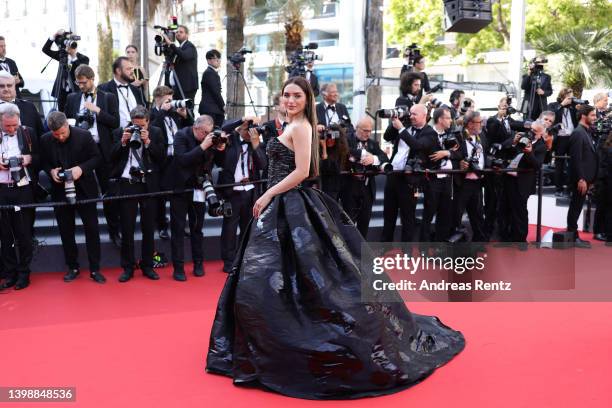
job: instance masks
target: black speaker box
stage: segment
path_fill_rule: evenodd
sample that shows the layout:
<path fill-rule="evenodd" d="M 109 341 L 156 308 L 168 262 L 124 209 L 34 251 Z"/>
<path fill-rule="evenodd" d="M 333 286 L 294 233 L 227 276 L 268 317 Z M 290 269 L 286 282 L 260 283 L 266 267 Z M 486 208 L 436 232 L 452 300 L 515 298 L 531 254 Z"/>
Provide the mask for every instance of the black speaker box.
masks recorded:
<path fill-rule="evenodd" d="M 568 231 L 560 231 L 553 233 L 553 239 L 552 248 L 558 248 L 562 249 L 571 247 L 574 242 L 575 238 L 575 233 Z"/>
<path fill-rule="evenodd" d="M 483 1 L 461 0 L 452 0 L 444 2 L 445 10 L 445 27 L 447 32 L 476 33 L 486 26 L 492 21 L 491 6 L 490 0 Z"/>

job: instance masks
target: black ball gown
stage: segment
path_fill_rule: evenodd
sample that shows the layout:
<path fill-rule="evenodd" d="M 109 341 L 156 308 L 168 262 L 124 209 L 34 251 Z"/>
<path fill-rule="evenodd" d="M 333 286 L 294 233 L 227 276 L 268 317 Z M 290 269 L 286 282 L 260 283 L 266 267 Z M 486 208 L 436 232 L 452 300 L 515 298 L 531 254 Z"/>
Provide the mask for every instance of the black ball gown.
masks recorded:
<path fill-rule="evenodd" d="M 348 399 L 393 393 L 409 387 L 421 381 L 460 352 L 465 346 L 464 335 L 446 326 L 436 317 L 411 314 L 403 303 L 361 303 L 360 249 L 363 237 L 334 200 L 318 190 L 300 186 L 275 197 L 259 217 L 250 223 L 220 297 L 211 333 L 206 371 L 231 376 L 235 384 L 259 386 L 288 396 L 309 399 Z M 294 152 L 275 138 L 268 143 L 269 185 L 275 185 L 295 169 Z"/>

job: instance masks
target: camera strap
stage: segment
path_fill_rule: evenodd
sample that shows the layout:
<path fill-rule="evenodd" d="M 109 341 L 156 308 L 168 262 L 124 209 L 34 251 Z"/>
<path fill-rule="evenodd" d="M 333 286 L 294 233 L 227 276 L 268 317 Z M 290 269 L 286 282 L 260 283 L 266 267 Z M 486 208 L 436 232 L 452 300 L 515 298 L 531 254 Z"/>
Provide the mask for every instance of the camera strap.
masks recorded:
<path fill-rule="evenodd" d="M 141 170 L 146 171 L 142 158 L 138 150 L 139 149 L 130 149 L 130 151 L 131 155 L 135 158 Z"/>

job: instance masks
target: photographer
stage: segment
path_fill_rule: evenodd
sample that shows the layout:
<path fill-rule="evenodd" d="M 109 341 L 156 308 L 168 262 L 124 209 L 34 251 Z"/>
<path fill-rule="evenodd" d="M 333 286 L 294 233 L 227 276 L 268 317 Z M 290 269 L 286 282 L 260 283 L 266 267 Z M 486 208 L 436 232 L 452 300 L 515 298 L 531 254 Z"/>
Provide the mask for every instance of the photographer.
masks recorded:
<path fill-rule="evenodd" d="M 457 122 L 462 115 L 461 110 L 463 106 L 463 101 L 465 97 L 465 92 L 462 90 L 453 90 L 449 98 L 450 106 L 451 117 L 454 127 L 457 127 Z"/>
<path fill-rule="evenodd" d="M 601 92 L 594 95 L 593 99 L 593 103 L 595 108 L 596 114 L 596 119 L 599 120 L 603 119 L 611 114 L 611 113 L 608 107 L 608 100 L 609 100 L 608 96 L 605 92 Z"/>
<path fill-rule="evenodd" d="M 20 113 L 18 107 L 13 104 L 5 103 L 0 106 L 0 122 L 1 128 L 0 151 L 0 205 L 13 205 L 15 209 L 0 210 L 0 234 L 2 259 L 7 279 L 0 285 L 0 289 L 6 289 L 14 286 L 16 290 L 24 289 L 29 285 L 30 267 L 33 252 L 31 231 L 32 219 L 34 212 L 29 209 L 18 209 L 19 204 L 29 204 L 33 202 L 32 176 L 33 169 L 38 167 L 39 158 L 37 140 L 31 137 L 33 130 L 19 125 L 20 119 Z"/>
<path fill-rule="evenodd" d="M 455 177 L 459 186 L 455 193 L 454 220 L 453 224 L 455 228 L 461 227 L 463 215 L 466 209 L 472 231 L 472 242 L 488 242 L 489 239 L 485 230 L 485 225 L 483 205 L 483 173 L 475 172 L 470 172 L 465 174 L 460 174 Z M 467 112 L 464 118 L 464 127 L 460 144 L 460 148 L 463 158 L 459 163 L 459 170 L 480 170 L 485 168 L 485 154 L 481 139 L 482 125 L 483 119 L 478 111 Z"/>
<path fill-rule="evenodd" d="M 528 73 L 523 76 L 521 85 L 521 89 L 525 91 L 523 101 L 528 105 L 527 110 L 529 120 L 536 120 L 542 111 L 548 106 L 547 97 L 552 95 L 551 76 L 543 72 L 544 68 L 542 64 L 547 63 L 546 59 L 535 57 L 529 64 L 528 69 Z"/>
<path fill-rule="evenodd" d="M 175 36 L 178 46 L 164 33 L 163 38 L 170 51 L 171 58 L 176 76 L 167 75 L 165 79 L 165 85 L 172 87 L 176 99 L 189 99 L 193 100 L 198 90 L 197 65 L 197 50 L 193 43 L 188 40 L 189 36 L 189 31 L 187 27 L 179 24 Z M 181 93 L 176 80 L 180 83 L 183 93 Z"/>
<path fill-rule="evenodd" d="M 515 155 L 511 160 L 507 168 L 524 170 L 519 172 L 508 172 L 503 174 L 503 197 L 501 201 L 500 210 L 501 215 L 506 221 L 502 224 L 506 227 L 501 230 L 501 241 L 518 243 L 521 250 L 527 249 L 525 245 L 528 232 L 528 215 L 527 202 L 530 195 L 535 193 L 537 173 L 540 169 L 547 151 L 545 143 L 543 139 L 546 129 L 543 123 L 536 121 L 531 126 L 531 131 L 527 134 L 517 133 L 513 140 L 512 146 L 515 150 Z"/>
<path fill-rule="evenodd" d="M 52 180 L 51 196 L 53 201 L 67 201 L 72 204 L 77 200 L 98 198 L 98 190 L 94 174 L 94 170 L 99 167 L 102 158 L 99 150 L 89 132 L 78 128 L 69 126 L 66 116 L 61 112 L 53 112 L 48 115 L 47 120 L 50 131 L 41 138 L 40 147 L 42 167 Z M 87 251 L 89 262 L 90 276 L 96 283 L 104 283 L 106 280 L 100 272 L 100 242 L 96 203 L 56 206 L 54 210 L 61 238 L 66 263 L 69 269 L 64 278 L 65 282 L 73 281 L 79 274 L 78 251 L 75 238 L 75 212 L 78 212 L 84 227 Z"/>
<path fill-rule="evenodd" d="M 11 75 L 14 79 L 16 89 L 16 93 L 19 98 L 20 96 L 20 89 L 24 87 L 25 83 L 23 78 L 19 72 L 16 62 L 12 59 L 6 57 L 6 44 L 4 36 L 0 36 L 0 71 L 4 71 Z"/>
<path fill-rule="evenodd" d="M 225 112 L 225 104 L 222 93 L 220 77 L 218 72 L 221 62 L 221 53 L 213 48 L 206 53 L 206 57 L 208 65 L 202 76 L 201 85 L 201 101 L 199 107 L 199 113 L 202 115 L 208 115 L 213 118 L 215 126 L 219 127 L 223 124 Z"/>
<path fill-rule="evenodd" d="M 131 110 L 131 123 L 124 129 L 116 129 L 113 134 L 113 147 L 111 153 L 111 159 L 114 164 L 111 175 L 118 185 L 118 195 L 128 195 L 158 192 L 160 188 L 160 174 L 166 155 L 161 129 L 154 126 L 149 126 L 149 115 L 145 107 L 139 106 Z M 153 269 L 154 238 L 156 209 L 158 200 L 154 198 L 136 198 L 119 200 L 120 217 L 122 237 L 121 246 L 121 265 L 123 272 L 119 278 L 119 282 L 128 282 L 133 276 L 136 263 L 134 255 L 134 236 L 137 213 L 140 208 L 140 223 L 142 234 L 142 242 L 140 267 L 144 276 L 155 281 L 160 278 Z"/>
<path fill-rule="evenodd" d="M 410 64 L 409 57 L 407 57 L 407 64 L 403 65 L 401 71 L 400 77 L 405 72 L 414 72 L 420 74 L 421 80 L 421 88 L 419 93 L 417 96 L 417 101 L 421 99 L 423 95 L 423 90 L 425 93 L 429 93 L 431 89 L 428 77 L 425 71 L 425 57 L 419 53 L 418 55 L 414 56 L 412 69 L 410 69 L 408 64 Z"/>
<path fill-rule="evenodd" d="M 571 194 L 570 204 L 567 216 L 567 231 L 574 233 L 574 240 L 576 247 L 586 248 L 590 248 L 590 242 L 580 239 L 578 232 L 578 227 L 577 222 L 583 207 L 586 196 L 590 188 L 596 179 L 599 165 L 599 158 L 596 151 L 595 141 L 591 132 L 591 127 L 596 119 L 595 107 L 584 105 L 578 110 L 579 123 L 570 136 L 569 152 L 570 158 L 569 167 L 570 165 L 569 182 Z"/>
<path fill-rule="evenodd" d="M 359 173 L 368 171 L 377 172 L 380 167 L 389 161 L 385 153 L 382 151 L 378 142 L 370 138 L 374 126 L 374 122 L 369 116 L 364 116 L 357 122 L 356 129 L 356 138 L 349 138 L 351 170 L 355 173 Z M 362 236 L 367 239 L 367 237 L 372 210 L 376 192 L 375 175 L 352 174 L 349 179 L 349 190 L 350 194 L 347 212 L 355 223 Z"/>
<path fill-rule="evenodd" d="M 416 158 L 420 160 L 426 170 L 453 170 L 452 160 L 458 161 L 462 159 L 462 155 L 459 149 L 458 141 L 454 135 L 447 133 L 451 126 L 450 109 L 442 107 L 434 110 L 433 116 L 434 126 L 431 131 L 414 134 L 407 131 L 400 120 L 394 118 L 393 125 L 399 131 L 399 135 L 415 153 Z M 420 233 L 420 242 L 431 242 L 431 223 L 435 214 L 436 219 L 435 234 L 435 241 L 442 242 L 448 240 L 451 231 L 452 213 L 452 175 L 440 173 L 432 176 L 421 176 L 421 184 L 424 194 L 424 210 Z M 422 105 L 415 105 L 411 110 L 412 116 L 426 116 L 426 108 Z"/>
<path fill-rule="evenodd" d="M 593 194 L 593 200 L 595 204 L 595 212 L 593 226 L 594 239 L 601 241 L 608 240 L 605 230 L 607 221 L 606 208 L 606 192 L 605 175 L 607 170 L 601 166 L 600 172 L 600 176 L 595 184 Z M 606 126 L 602 126 L 608 121 L 610 123 L 612 114 L 608 109 L 608 95 L 603 92 L 594 95 L 593 99 L 596 115 L 595 129 L 601 125 L 604 133 L 596 129 L 595 136 L 597 141 L 598 151 L 600 151 L 600 163 L 604 167 L 604 158 L 606 154 L 602 149 L 607 137 L 607 133 L 605 132 Z M 607 128 L 609 130 L 609 125 Z"/>
<path fill-rule="evenodd" d="M 58 110 L 63 112 L 65 107 L 67 94 L 74 90 L 75 72 L 79 65 L 85 65 L 89 64 L 89 57 L 77 52 L 77 42 L 73 39 L 72 34 L 60 29 L 47 40 L 42 49 L 42 52 L 51 58 L 60 62 L 60 64 L 52 92 L 52 96 L 57 98 Z M 50 50 L 54 42 L 59 50 Z"/>
<path fill-rule="evenodd" d="M 555 120 L 554 124 L 562 124 L 554 141 L 554 150 L 555 156 L 563 156 L 568 153 L 569 141 L 570 136 L 578 124 L 576 107 L 574 103 L 573 90 L 570 88 L 562 88 L 559 93 L 556 102 L 549 105 L 549 109 L 555 113 Z M 565 170 L 566 164 L 566 158 L 555 157 L 555 176 L 556 196 L 563 196 L 564 191 L 564 187 L 567 183 L 567 174 Z"/>
<path fill-rule="evenodd" d="M 184 232 L 186 215 L 189 214 L 189 223 L 194 276 L 204 276 L 203 259 L 204 261 L 202 228 L 204 220 L 206 205 L 202 188 L 204 179 L 210 177 L 213 159 L 219 166 L 223 159 L 226 138 L 221 137 L 217 139 L 213 135 L 214 121 L 210 116 L 202 115 L 197 118 L 193 126 L 185 128 L 177 132 L 174 143 L 174 158 L 171 171 L 167 171 L 164 180 L 164 185 L 179 192 L 189 188 L 195 188 L 194 192 L 188 192 L 172 195 L 170 200 L 171 222 L 171 237 L 172 259 L 174 268 L 173 278 L 178 281 L 185 281 L 184 262 Z"/>
<path fill-rule="evenodd" d="M 490 166 L 494 168 L 502 168 L 511 158 L 515 156 L 515 150 L 513 147 L 514 135 L 514 131 L 524 129 L 522 122 L 514 120 L 509 114 L 509 110 L 513 110 L 508 103 L 508 97 L 502 97 L 499 102 L 497 114 L 488 118 L 486 124 L 486 142 L 487 152 L 490 157 Z M 504 224 L 505 218 L 499 216 L 499 208 L 503 195 L 503 178 L 501 174 L 493 173 L 486 173 L 484 181 L 485 186 L 484 193 L 485 228 L 488 238 L 492 237 L 497 222 L 500 231 L 506 229 Z"/>
<path fill-rule="evenodd" d="M 249 126 L 257 118 L 244 118 L 243 123 L 229 136 L 228 143 L 221 166 L 222 170 L 219 175 L 219 184 L 245 183 L 261 179 L 260 173 L 267 167 L 267 158 L 264 144 L 260 142 L 260 135 L 257 129 Z M 243 236 L 252 217 L 252 209 L 261 192 L 261 184 L 243 184 L 245 185 L 224 188 L 218 192 L 232 205 L 232 216 L 223 218 L 221 237 L 221 257 L 224 263 L 223 270 L 229 273 L 233 263 L 238 243 L 242 241 Z M 240 241 L 236 239 L 238 225 L 240 229 Z"/>
<path fill-rule="evenodd" d="M 314 62 L 313 60 L 309 60 L 306 65 L 305 79 L 310 83 L 315 98 L 318 97 L 318 96 L 320 92 L 318 78 L 316 74 L 314 72 Z"/>
<path fill-rule="evenodd" d="M 349 171 L 349 149 L 347 137 L 347 129 L 344 124 L 330 123 L 320 135 L 319 146 L 320 144 L 320 170 L 321 190 L 338 202 L 342 201 L 343 208 L 348 212 L 347 183 L 347 177 L 340 172 Z"/>
<path fill-rule="evenodd" d="M 166 159 L 161 169 L 162 177 L 169 168 L 174 157 L 174 138 L 178 130 L 182 129 L 193 124 L 193 120 L 188 112 L 186 107 L 174 107 L 178 104 L 172 100 L 174 92 L 171 88 L 162 85 L 157 87 L 153 93 L 154 102 L 150 112 L 150 121 L 152 125 L 162 130 L 163 142 L 166 153 Z M 160 238 L 165 239 L 169 239 L 168 230 L 168 222 L 166 216 L 166 205 L 167 199 L 163 197 L 158 198 L 157 225 Z"/>
<path fill-rule="evenodd" d="M 339 96 L 336 84 L 332 83 L 325 83 L 321 88 L 321 93 L 324 100 L 316 105 L 316 111 L 318 123 L 317 130 L 320 135 L 331 123 L 338 123 L 349 118 L 348 110 L 344 104 L 338 102 Z"/>
<path fill-rule="evenodd" d="M 419 96 L 421 93 L 421 79 L 420 75 L 414 72 L 406 72 L 401 75 L 399 88 L 400 92 L 400 96 L 396 99 L 395 106 L 406 106 L 408 110 L 415 104 L 419 103 L 420 100 Z M 427 101 L 423 101 L 424 104 Z"/>
<path fill-rule="evenodd" d="M 263 137 L 264 145 L 272 138 L 278 137 L 283 133 L 284 129 L 287 124 L 286 117 L 286 108 L 282 105 L 281 101 L 281 97 L 279 93 L 274 95 L 272 103 L 273 103 L 272 111 L 274 112 L 274 119 L 263 123 L 262 126 L 265 130 Z"/>
<path fill-rule="evenodd" d="M 94 84 L 95 74 L 92 68 L 87 65 L 80 65 L 75 72 L 76 82 L 80 90 L 68 95 L 65 111 L 66 117 L 75 121 L 76 127 L 88 131 L 96 144 L 102 159 L 95 172 L 102 194 L 107 194 L 111 168 L 111 151 L 113 143 L 112 131 L 119 127 L 119 117 L 117 103 L 113 95 L 96 89 Z M 103 206 L 109 232 L 110 239 L 116 246 L 120 246 L 119 223 L 119 213 L 116 202 L 104 202 Z"/>
<path fill-rule="evenodd" d="M 134 67 L 130 60 L 126 57 L 119 57 L 112 63 L 113 79 L 105 83 L 99 85 L 98 89 L 111 94 L 115 96 L 117 103 L 119 114 L 119 124 L 123 129 L 130 121 L 130 113 L 137 105 L 146 106 L 146 102 L 143 98 L 143 94 L 132 84 L 135 80 L 134 73 Z"/>
<path fill-rule="evenodd" d="M 392 153 L 389 164 L 385 167 L 385 171 L 393 170 L 393 173 L 389 173 L 385 185 L 383 211 L 384 223 L 381 238 L 381 242 L 393 242 L 397 217 L 399 212 L 401 223 L 401 242 L 412 242 L 416 223 L 415 212 L 418 192 L 421 180 L 420 176 L 415 174 L 401 174 L 410 166 L 418 167 L 415 163 L 416 157 L 416 149 L 410 148 L 402 134 L 409 133 L 415 135 L 417 139 L 435 137 L 435 132 L 426 122 L 427 108 L 423 105 L 414 105 L 410 110 L 410 114 L 405 114 L 401 117 L 393 116 L 383 136 L 385 141 L 393 143 Z"/>

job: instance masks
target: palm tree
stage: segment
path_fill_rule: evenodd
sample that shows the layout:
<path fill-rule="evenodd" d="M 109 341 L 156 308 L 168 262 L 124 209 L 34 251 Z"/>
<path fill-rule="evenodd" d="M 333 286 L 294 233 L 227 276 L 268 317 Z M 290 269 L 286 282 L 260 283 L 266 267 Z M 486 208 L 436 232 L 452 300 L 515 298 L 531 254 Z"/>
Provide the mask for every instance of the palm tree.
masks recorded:
<path fill-rule="evenodd" d="M 534 45 L 537 50 L 547 54 L 558 54 L 562 56 L 563 60 L 561 71 L 561 76 L 565 85 L 572 88 L 577 96 L 581 95 L 584 88 L 593 86 L 601 83 L 607 86 L 612 86 L 612 29 L 605 29 L 594 31 L 582 29 L 573 29 L 563 33 L 552 33 L 537 40 Z"/>

